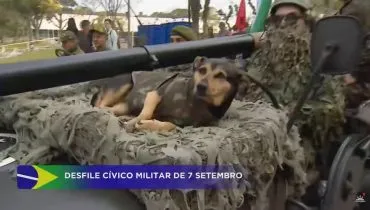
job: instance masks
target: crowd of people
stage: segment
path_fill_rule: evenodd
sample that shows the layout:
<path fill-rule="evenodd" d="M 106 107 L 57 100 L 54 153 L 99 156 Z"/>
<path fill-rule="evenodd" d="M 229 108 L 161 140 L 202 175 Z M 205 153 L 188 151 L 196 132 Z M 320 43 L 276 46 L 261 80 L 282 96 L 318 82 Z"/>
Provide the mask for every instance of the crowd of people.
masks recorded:
<path fill-rule="evenodd" d="M 66 30 L 62 34 L 60 38 L 62 45 L 60 49 L 56 49 L 56 56 L 65 56 L 104 51 L 120 49 L 120 45 L 119 36 L 116 30 L 114 30 L 114 22 L 110 19 L 104 19 L 104 26 L 97 24 L 91 24 L 89 20 L 83 20 L 80 24 L 80 30 L 78 29 L 74 18 L 70 18 L 68 21 Z M 194 31 L 190 28 L 185 26 L 175 26 L 171 32 L 171 42 L 176 43 L 186 41 L 193 41 L 198 39 L 198 37 Z M 205 37 L 209 38 L 220 37 L 233 35 L 233 33 L 229 30 L 224 22 L 220 22 L 219 27 L 219 32 L 214 35 L 213 27 L 209 27 Z"/>
<path fill-rule="evenodd" d="M 66 31 L 63 32 L 60 38 L 62 45 L 61 49 L 56 49 L 56 56 L 65 56 L 96 52 L 112 50 L 117 50 L 120 48 L 119 39 L 117 31 L 113 29 L 113 21 L 110 19 L 104 19 L 104 25 L 95 24 L 91 24 L 89 20 L 85 20 L 81 21 L 80 26 L 81 30 L 78 29 L 74 18 L 69 18 Z"/>

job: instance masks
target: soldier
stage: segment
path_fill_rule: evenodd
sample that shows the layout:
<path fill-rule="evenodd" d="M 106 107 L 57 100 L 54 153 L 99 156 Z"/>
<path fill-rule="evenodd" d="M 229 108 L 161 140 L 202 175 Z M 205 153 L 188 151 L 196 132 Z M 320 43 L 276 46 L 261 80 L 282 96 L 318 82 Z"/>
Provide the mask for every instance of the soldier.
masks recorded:
<path fill-rule="evenodd" d="M 191 28 L 185 26 L 181 26 L 181 25 L 173 28 L 170 35 L 171 43 L 178 43 L 197 40 L 197 36 Z M 165 70 L 168 71 L 172 72 L 177 71 L 188 71 L 192 69 L 192 64 L 181 64 L 183 65 L 179 65 L 166 68 Z"/>
<path fill-rule="evenodd" d="M 171 32 L 170 38 L 172 43 L 177 43 L 181 42 L 192 41 L 197 40 L 197 36 L 191 28 L 185 26 L 179 25 L 181 26 L 177 26 L 172 29 Z"/>
<path fill-rule="evenodd" d="M 71 31 L 65 31 L 61 37 L 60 39 L 62 43 L 62 49 L 56 49 L 55 52 L 58 57 L 63 56 L 67 56 L 80 54 L 84 54 L 84 53 L 80 48 L 78 44 L 78 39 L 76 35 Z"/>
<path fill-rule="evenodd" d="M 370 64 L 370 48 L 369 41 L 366 42 L 368 43 L 365 47 L 360 65 L 357 71 L 351 74 L 345 75 L 346 95 L 346 108 L 351 109 L 356 109 L 363 102 L 370 99 L 370 74 L 369 70 Z M 366 32 L 370 32 L 370 15 L 368 15 L 370 10 L 370 2 L 366 1 L 352 0 L 340 10 L 340 14 L 345 15 L 353 16 L 357 18 L 360 22 Z"/>
<path fill-rule="evenodd" d="M 96 52 L 105 51 L 111 50 L 105 46 L 108 39 L 108 35 L 104 27 L 104 26 L 98 24 L 94 24 L 91 30 L 92 36 L 93 44 L 95 48 Z"/>
<path fill-rule="evenodd" d="M 312 75 L 310 60 L 310 44 L 312 20 L 307 13 L 310 8 L 309 2 L 302 0 L 276 0 L 272 7 L 270 16 L 267 20 L 266 29 L 263 41 L 260 48 L 252 55 L 247 66 L 248 74 L 272 92 L 279 104 L 292 110 L 303 92 Z M 306 166 L 309 173 L 309 182 L 314 182 L 317 178 L 317 165 L 316 160 L 318 153 L 329 141 L 336 140 L 343 134 L 341 129 L 344 123 L 344 95 L 342 89 L 342 81 L 340 78 L 328 76 L 322 76 L 321 81 L 313 89 L 311 96 L 304 105 L 296 123 L 304 140 L 303 142 L 307 159 Z M 245 89 L 246 93 L 241 92 L 245 100 L 257 101 L 258 100 L 270 100 L 263 90 L 253 82 L 250 82 Z"/>

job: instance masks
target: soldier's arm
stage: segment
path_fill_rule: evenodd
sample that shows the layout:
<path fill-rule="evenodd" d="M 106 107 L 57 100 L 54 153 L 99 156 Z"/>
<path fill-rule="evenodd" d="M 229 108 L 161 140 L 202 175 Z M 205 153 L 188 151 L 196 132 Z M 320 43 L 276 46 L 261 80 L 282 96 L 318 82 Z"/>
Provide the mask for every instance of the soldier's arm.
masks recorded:
<path fill-rule="evenodd" d="M 307 129 L 311 139 L 314 141 L 314 145 L 322 144 L 324 141 L 328 141 L 330 139 L 339 137 L 342 133 L 342 128 L 345 121 L 344 111 L 345 107 L 345 99 L 343 81 L 343 77 L 328 78 L 330 77 L 324 79 L 323 83 L 317 88 L 313 88 L 313 93 L 308 100 L 304 105 L 301 112 L 302 117 L 300 117 L 301 121 L 298 123 L 300 124 Z"/>

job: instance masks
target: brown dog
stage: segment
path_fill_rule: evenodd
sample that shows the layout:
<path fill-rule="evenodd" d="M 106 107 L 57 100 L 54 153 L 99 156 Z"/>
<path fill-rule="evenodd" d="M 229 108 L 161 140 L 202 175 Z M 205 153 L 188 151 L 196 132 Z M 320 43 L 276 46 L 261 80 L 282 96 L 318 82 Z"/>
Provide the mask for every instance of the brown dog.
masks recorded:
<path fill-rule="evenodd" d="M 134 128 L 141 130 L 164 131 L 168 131 L 172 130 L 178 126 L 204 126 L 208 125 L 224 116 L 236 94 L 240 82 L 243 77 L 241 72 L 232 64 L 226 59 L 208 59 L 204 57 L 197 57 L 194 62 L 194 71 L 192 75 L 187 75 L 179 73 L 151 72 L 137 72 L 104 80 L 98 93 L 94 95 L 91 104 L 96 107 L 105 108 L 109 110 L 117 116 L 128 115 L 138 116 L 128 122 L 126 127 L 130 132 Z"/>

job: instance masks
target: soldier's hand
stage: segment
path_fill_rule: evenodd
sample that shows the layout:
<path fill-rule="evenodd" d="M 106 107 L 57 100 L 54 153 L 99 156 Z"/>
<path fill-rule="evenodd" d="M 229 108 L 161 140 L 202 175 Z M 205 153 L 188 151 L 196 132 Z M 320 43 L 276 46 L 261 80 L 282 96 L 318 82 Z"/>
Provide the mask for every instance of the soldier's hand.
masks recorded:
<path fill-rule="evenodd" d="M 55 52 L 56 56 L 59 57 L 65 56 L 65 54 L 64 50 L 60 49 L 56 49 Z"/>
<path fill-rule="evenodd" d="M 253 37 L 254 41 L 254 44 L 256 49 L 260 48 L 263 42 L 264 37 L 265 33 L 263 32 L 255 32 L 257 33 L 253 33 L 249 34 Z"/>
<path fill-rule="evenodd" d="M 343 80 L 344 78 L 344 84 L 346 85 L 350 85 L 356 83 L 356 79 L 350 74 L 345 74 Z"/>

